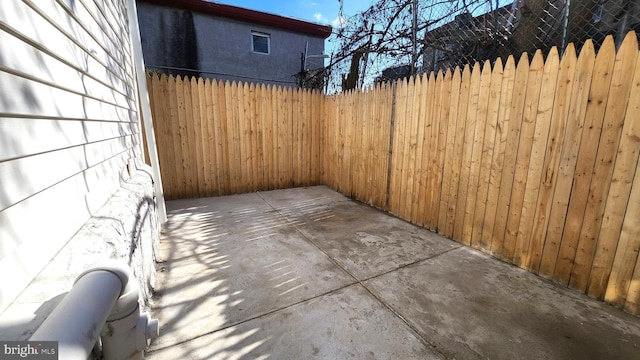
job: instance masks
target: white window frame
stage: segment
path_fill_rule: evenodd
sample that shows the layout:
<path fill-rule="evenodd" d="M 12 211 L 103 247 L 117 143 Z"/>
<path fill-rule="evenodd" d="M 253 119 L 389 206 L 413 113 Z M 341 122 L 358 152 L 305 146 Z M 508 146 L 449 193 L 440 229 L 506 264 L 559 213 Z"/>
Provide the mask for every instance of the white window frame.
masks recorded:
<path fill-rule="evenodd" d="M 252 31 L 251 34 L 251 50 L 253 53 L 265 55 L 269 55 L 270 53 L 270 34 L 256 31 Z M 262 37 L 267 39 L 267 53 L 258 51 L 257 52 L 254 46 L 254 37 Z"/>

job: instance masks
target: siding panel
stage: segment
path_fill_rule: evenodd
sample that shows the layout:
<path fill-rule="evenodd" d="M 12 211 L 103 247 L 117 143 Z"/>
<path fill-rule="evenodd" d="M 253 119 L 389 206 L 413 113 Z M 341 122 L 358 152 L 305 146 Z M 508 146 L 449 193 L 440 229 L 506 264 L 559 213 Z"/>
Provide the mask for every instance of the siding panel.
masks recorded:
<path fill-rule="evenodd" d="M 126 8 L 120 0 L 25 0 L 0 2 L 0 91 L 3 95 L 0 99 L 0 234 L 0 273 L 13 275 L 0 288 L 0 311 L 4 310 L 82 225 L 105 203 L 127 177 L 125 169 L 130 158 L 140 158 L 140 131 L 131 45 Z"/>

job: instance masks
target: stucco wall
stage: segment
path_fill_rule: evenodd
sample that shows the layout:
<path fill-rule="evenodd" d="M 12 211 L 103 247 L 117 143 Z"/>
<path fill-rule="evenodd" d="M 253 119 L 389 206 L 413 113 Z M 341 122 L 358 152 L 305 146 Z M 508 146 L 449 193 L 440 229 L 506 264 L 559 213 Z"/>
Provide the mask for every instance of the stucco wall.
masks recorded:
<path fill-rule="evenodd" d="M 308 55 L 322 54 L 324 50 L 324 38 L 266 26 L 248 23 L 222 17 L 139 2 L 138 13 L 143 51 L 146 65 L 151 68 L 167 67 L 191 69 L 195 71 L 173 72 L 191 76 L 195 76 L 292 86 L 296 84 L 294 75 L 300 71 L 301 55 L 304 51 L 306 42 L 309 42 Z M 252 53 L 252 31 L 270 34 L 271 50 L 269 55 Z M 323 67 L 323 58 L 308 58 L 307 65 L 308 70 Z"/>

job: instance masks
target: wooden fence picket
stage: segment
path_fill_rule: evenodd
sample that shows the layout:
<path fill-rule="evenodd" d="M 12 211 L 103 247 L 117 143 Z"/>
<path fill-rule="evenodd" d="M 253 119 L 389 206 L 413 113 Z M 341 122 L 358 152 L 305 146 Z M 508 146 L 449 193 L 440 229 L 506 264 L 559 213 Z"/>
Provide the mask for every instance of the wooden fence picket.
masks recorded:
<path fill-rule="evenodd" d="M 640 216 L 640 175 L 640 162 L 638 162 L 636 173 L 626 212 L 620 241 L 623 245 L 619 252 L 622 260 L 618 264 L 614 259 L 614 271 L 618 271 L 617 276 L 612 277 L 613 281 L 610 281 L 609 286 L 624 285 L 628 286 L 626 294 L 612 293 L 605 299 L 619 306 L 623 294 L 625 298 L 624 309 L 633 314 L 640 314 L 640 255 L 640 245 L 638 241 L 640 234 L 639 222 L 637 220 Z M 619 273 L 626 273 L 625 277 L 621 277 Z M 635 263 L 632 261 L 635 255 Z M 631 274 L 631 268 L 635 269 Z"/>
<path fill-rule="evenodd" d="M 559 165 L 555 183 L 549 221 L 547 227 L 546 241 L 543 250 L 539 274 L 544 277 L 551 278 L 556 264 L 566 217 L 578 153 L 584 125 L 587 104 L 595 57 L 592 48 L 585 44 L 577 61 L 569 111 L 566 122 L 564 138 L 561 150 Z"/>
<path fill-rule="evenodd" d="M 460 98 L 456 105 L 458 108 L 457 113 L 455 142 L 453 146 L 452 170 L 450 184 L 446 219 L 445 236 L 456 240 L 460 240 L 454 236 L 458 201 L 458 194 L 460 179 L 460 174 L 465 136 L 467 112 L 468 108 L 470 88 L 471 86 L 471 73 L 470 68 L 467 64 L 462 71 L 460 87 Z"/>
<path fill-rule="evenodd" d="M 449 111 L 449 115 L 447 121 L 448 125 L 447 132 L 445 157 L 443 167 L 443 179 L 452 179 L 454 171 L 453 166 L 455 154 L 455 143 L 457 135 L 458 125 L 457 126 L 458 109 L 461 81 L 461 74 L 460 70 L 457 66 L 453 72 L 451 86 L 451 97 Z M 450 196 L 452 189 L 452 182 L 449 180 L 443 182 L 439 207 L 438 220 L 438 233 L 446 236 L 447 230 L 449 211 L 449 202 L 453 200 Z"/>
<path fill-rule="evenodd" d="M 475 208 L 472 219 L 472 223 L 471 246 L 485 250 L 488 249 L 487 243 L 482 240 L 482 234 L 486 209 L 487 209 L 488 195 L 493 155 L 496 143 L 496 135 L 498 115 L 500 107 L 500 95 L 502 86 L 503 74 L 503 68 L 501 59 L 497 59 L 492 70 L 489 64 L 484 65 L 491 70 L 490 87 L 488 93 L 487 105 L 484 133 L 484 137 L 482 145 L 478 177 L 478 187 L 476 193 Z"/>
<path fill-rule="evenodd" d="M 409 180 L 411 194 L 407 194 L 406 199 L 407 217 L 411 223 L 419 224 L 420 218 L 419 214 L 422 203 L 420 194 L 424 191 L 425 173 L 423 170 L 424 159 L 423 152 L 425 144 L 425 131 L 428 125 L 429 120 L 425 113 L 428 102 L 429 95 L 427 94 L 429 85 L 428 74 L 423 74 L 416 77 L 414 85 L 414 92 L 412 101 L 413 105 L 412 119 L 413 121 L 413 129 L 409 141 L 411 145 L 411 153 L 412 179 Z"/>
<path fill-rule="evenodd" d="M 513 183 L 509 203 L 509 210 L 507 213 L 507 220 L 504 234 L 503 251 L 504 258 L 508 261 L 512 261 L 515 250 L 526 190 L 528 174 L 532 171 L 530 160 L 532 152 L 533 139 L 537 122 L 539 101 L 544 70 L 544 63 L 541 51 L 537 51 L 529 67 L 529 71 L 526 90 L 526 96 L 522 116 L 519 144 L 518 143 L 513 179 Z"/>
<path fill-rule="evenodd" d="M 461 137 L 459 170 L 457 195 L 454 217 L 453 239 L 466 245 L 466 241 L 463 237 L 463 230 L 470 180 L 471 159 L 477 120 L 477 113 L 479 97 L 481 75 L 480 68 L 480 64 L 476 63 L 472 68 L 469 86 L 468 102 L 462 103 L 461 105 L 467 104 L 462 119 L 465 124 L 464 131 L 460 133 Z"/>
<path fill-rule="evenodd" d="M 604 264 L 611 266 L 605 293 L 605 300 L 619 307 L 624 305 L 632 276 L 640 248 L 640 232 L 639 221 L 640 207 L 638 203 L 629 202 L 638 199 L 638 181 L 634 181 L 634 177 L 640 177 L 636 172 L 640 150 L 640 118 L 638 114 L 640 107 L 640 59 L 637 59 L 623 126 L 615 162 L 612 180 L 600 235 L 601 242 L 613 243 L 617 241 L 617 245 L 606 252 L 604 247 L 598 247 L 599 253 L 596 253 L 596 258 L 605 270 Z"/>
<path fill-rule="evenodd" d="M 429 78 L 428 74 L 423 74 L 420 78 L 421 80 L 418 98 L 419 108 L 417 117 L 418 121 L 418 127 L 416 153 L 416 180 L 412 205 L 412 222 L 423 227 L 425 223 L 425 213 L 429 207 L 424 205 L 432 203 L 428 196 L 429 186 L 429 182 L 433 174 L 430 173 L 430 157 L 433 156 L 430 147 L 432 139 L 430 130 L 434 127 L 434 121 L 432 109 L 435 105 L 433 100 L 435 95 L 434 89 L 435 85 L 433 78 Z"/>
<path fill-rule="evenodd" d="M 469 171 L 466 200 L 462 221 L 462 243 L 468 246 L 472 245 L 471 244 L 473 233 L 474 218 L 477 205 L 476 202 L 478 190 L 482 157 L 483 143 L 485 139 L 487 115 L 490 100 L 492 72 L 490 63 L 487 60 L 483 65 L 480 80 L 476 114 L 471 116 L 475 117 L 475 124 L 473 132 L 466 146 L 471 147 L 468 151 L 469 161 Z M 476 68 L 480 67 L 480 63 L 476 63 Z"/>
<path fill-rule="evenodd" d="M 493 242 L 493 235 L 498 207 L 498 202 L 505 154 L 507 151 L 507 142 L 509 131 L 509 122 L 511 110 L 511 102 L 514 88 L 516 68 L 513 56 L 509 56 L 505 64 L 502 81 L 499 110 L 497 115 L 495 145 L 492 161 L 488 187 L 487 204 L 485 210 L 484 220 L 481 243 L 487 244 L 481 248 L 486 248 L 490 253 Z"/>
<path fill-rule="evenodd" d="M 571 192 L 561 243 L 555 267 L 553 278 L 558 282 L 565 285 L 569 283 L 579 241 L 580 231 L 583 225 L 595 160 L 597 153 L 599 137 L 602 130 L 602 125 L 613 65 L 613 57 L 599 56 L 595 59 L 589 97 L 577 160 L 573 177 Z M 583 47 L 582 52 L 588 51 L 590 57 L 595 56 L 592 42 L 588 40 Z"/>
<path fill-rule="evenodd" d="M 557 177 L 562 145 L 564 137 L 566 122 L 569 112 L 571 95 L 574 82 L 575 70 L 577 59 L 573 44 L 566 49 L 560 64 L 560 69 L 558 77 L 550 127 L 543 165 L 543 173 L 540 182 L 540 188 L 535 208 L 534 219 L 531 235 L 527 268 L 536 273 L 539 269 L 545 242 L 545 236 L 552 206 L 552 198 Z"/>
<path fill-rule="evenodd" d="M 505 252 L 504 244 L 507 222 L 509 214 L 509 203 L 511 199 L 519 143 L 527 89 L 527 85 L 529 74 L 529 63 L 527 54 L 523 53 L 516 68 L 513 95 L 511 99 L 510 112 L 510 116 L 507 121 L 507 138 L 505 146 L 506 150 L 504 154 L 500 184 L 500 188 L 497 201 L 497 208 L 493 230 L 491 251 L 494 256 L 509 262 L 508 256 Z"/>
<path fill-rule="evenodd" d="M 522 203 L 520 218 L 517 231 L 514 252 L 512 260 L 515 265 L 525 267 L 529 260 L 529 252 L 537 200 L 540 189 L 545 156 L 545 149 L 547 145 L 558 76 L 559 66 L 559 59 L 557 48 L 553 47 L 548 55 L 544 68 L 541 81 L 542 82 L 538 104 L 537 113 L 533 135 L 528 166 L 528 170 Z"/>
<path fill-rule="evenodd" d="M 393 214 L 398 215 L 400 210 L 401 186 L 404 157 L 404 141 L 405 135 L 406 123 L 405 121 L 406 117 L 407 87 L 407 80 L 401 80 L 397 86 L 395 101 L 396 103 L 395 107 L 394 130 L 395 128 L 392 152 L 393 156 L 392 163 L 393 168 L 391 172 L 391 186 L 389 196 L 389 211 Z"/>
<path fill-rule="evenodd" d="M 450 107 L 452 78 L 451 73 L 448 69 L 444 74 L 440 70 L 436 77 L 436 86 L 434 90 L 433 100 L 437 105 L 437 113 L 434 114 L 434 119 L 437 123 L 437 129 L 432 129 L 432 134 L 437 133 L 437 141 L 433 141 L 431 148 L 435 152 L 436 156 L 433 160 L 432 175 L 430 178 L 429 192 L 427 196 L 429 207 L 424 224 L 432 231 L 437 231 L 439 219 L 439 207 L 441 202 L 445 156 L 447 144 L 447 139 L 449 126 L 448 122 Z"/>

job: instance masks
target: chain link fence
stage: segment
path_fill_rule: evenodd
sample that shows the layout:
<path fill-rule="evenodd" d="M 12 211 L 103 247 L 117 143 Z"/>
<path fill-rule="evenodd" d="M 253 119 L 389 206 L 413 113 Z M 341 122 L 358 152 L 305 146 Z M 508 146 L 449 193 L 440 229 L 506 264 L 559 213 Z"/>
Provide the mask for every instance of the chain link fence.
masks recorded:
<path fill-rule="evenodd" d="M 381 0 L 376 0 L 368 10 L 351 19 L 347 25 L 337 31 L 337 39 L 342 52 L 337 54 L 338 59 L 344 58 L 343 64 L 336 67 L 342 83 L 342 91 L 365 85 L 373 78 L 375 82 L 395 80 L 414 74 L 442 70 L 486 60 L 494 61 L 498 57 L 505 59 L 510 55 L 518 57 L 525 51 L 531 56 L 539 48 L 546 55 L 554 45 L 562 55 L 568 43 L 573 43 L 578 51 L 587 39 L 592 39 L 597 50 L 607 35 L 613 35 L 618 45 L 629 30 L 640 30 L 640 0 Z M 359 63 L 354 64 L 355 57 Z"/>
<path fill-rule="evenodd" d="M 487 59 L 494 60 L 498 57 L 506 58 L 509 54 L 517 56 L 523 52 L 532 54 L 539 48 L 546 54 L 555 45 L 562 54 L 568 43 L 574 43 L 578 51 L 587 39 L 593 39 L 596 50 L 607 35 L 613 35 L 618 44 L 629 30 L 634 30 L 640 26 L 640 3 L 636 0 L 518 0 L 501 6 L 495 1 L 475 1 L 452 1 L 435 5 L 425 3 L 426 11 L 441 12 L 437 18 L 443 19 L 428 28 L 424 33 L 423 61 L 421 71 L 425 72 L 463 65 Z"/>

